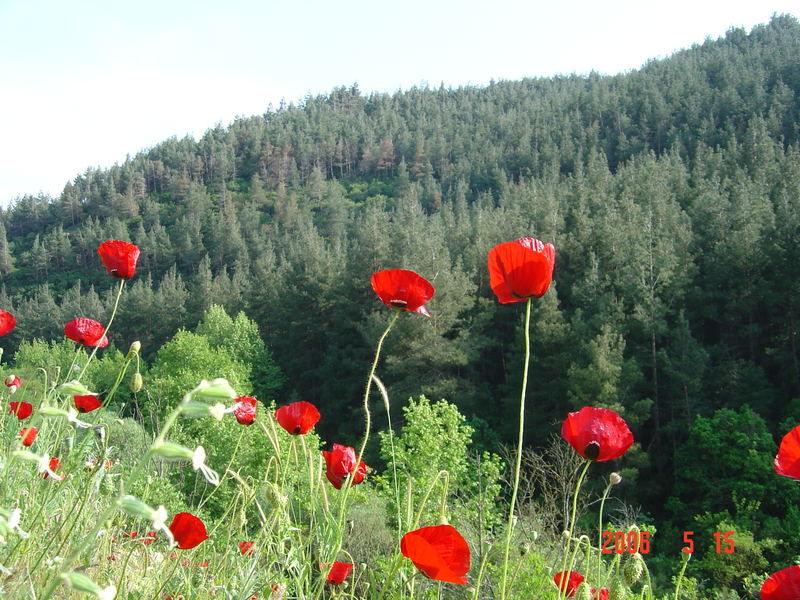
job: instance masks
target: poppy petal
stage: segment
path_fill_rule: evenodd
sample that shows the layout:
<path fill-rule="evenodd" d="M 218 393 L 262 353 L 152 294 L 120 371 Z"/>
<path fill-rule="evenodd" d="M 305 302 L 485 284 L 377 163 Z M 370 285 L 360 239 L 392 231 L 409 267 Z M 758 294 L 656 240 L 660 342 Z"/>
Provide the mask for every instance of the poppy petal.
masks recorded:
<path fill-rule="evenodd" d="M 98 252 L 104 265 L 112 277 L 123 279 L 130 279 L 135 275 L 136 265 L 141 250 L 136 246 L 128 242 L 117 240 L 109 240 L 102 243 L 98 248 Z"/>
<path fill-rule="evenodd" d="M 574 597 L 578 587 L 584 580 L 584 578 L 580 573 L 573 571 L 569 571 L 567 572 L 560 572 L 555 575 L 553 579 L 556 586 L 560 589 L 562 589 L 562 585 L 567 585 L 564 590 L 568 597 Z M 562 584 L 562 579 L 566 575 L 567 580 L 565 584 Z"/>
<path fill-rule="evenodd" d="M 102 406 L 102 403 L 97 396 L 93 394 L 87 395 L 74 395 L 73 398 L 76 409 L 81 413 L 85 413 L 93 411 Z"/>
<path fill-rule="evenodd" d="M 299 401 L 279 408 L 275 412 L 276 419 L 283 429 L 293 435 L 303 435 L 309 432 L 316 424 L 320 418 L 320 414 L 317 408 L 311 403 L 304 401 Z"/>
<path fill-rule="evenodd" d="M 401 540 L 401 553 L 411 560 L 418 569 L 430 578 L 439 581 L 461 584 L 466 584 L 468 580 L 464 575 L 470 570 L 470 552 L 467 543 L 458 531 L 450 525 L 439 525 L 422 528 L 405 534 Z"/>
<path fill-rule="evenodd" d="M 19 401 L 9 402 L 9 413 L 16 415 L 19 420 L 23 420 L 31 416 L 33 411 L 33 407 L 31 403 Z"/>
<path fill-rule="evenodd" d="M 529 237 L 496 245 L 488 254 L 488 266 L 490 277 L 490 285 L 499 302 L 504 304 L 523 301 L 530 297 L 541 297 L 548 289 L 551 282 L 555 259 L 555 250 L 553 244 L 545 244 L 539 240 Z"/>
<path fill-rule="evenodd" d="M 190 549 L 195 547 L 208 538 L 207 532 L 204 524 L 201 519 L 187 512 L 182 512 L 175 515 L 172 522 L 169 527 L 177 544 L 179 549 Z"/>
<path fill-rule="evenodd" d="M 774 468 L 777 473 L 784 476 L 796 479 L 800 479 L 800 424 L 783 436 L 777 455 L 774 460 Z"/>
<path fill-rule="evenodd" d="M 347 577 L 353 568 L 353 564 L 335 561 L 332 566 L 326 578 L 326 582 L 333 585 L 341 585 Z"/>
<path fill-rule="evenodd" d="M 383 303 L 391 308 L 419 313 L 431 317 L 423 305 L 434 296 L 435 291 L 431 283 L 413 271 L 404 269 L 388 269 L 374 273 L 371 278 L 371 284 L 373 289 Z"/>
<path fill-rule="evenodd" d="M 797 600 L 800 596 L 800 566 L 794 565 L 777 572 L 771 575 L 763 584 L 760 591 L 760 596 L 761 600 Z"/>
<path fill-rule="evenodd" d="M 97 346 L 102 348 L 108 345 L 108 340 L 105 334 L 105 330 L 102 324 L 92 319 L 84 318 L 76 318 L 66 324 L 64 328 L 65 336 L 70 339 L 85 346 Z"/>
<path fill-rule="evenodd" d="M 569 413 L 562 426 L 562 436 L 582 457 L 598 462 L 611 460 L 623 455 L 633 443 L 634 439 L 632 434 L 625 421 L 613 410 L 595 407 L 583 407 L 580 411 Z"/>
<path fill-rule="evenodd" d="M 0 310 L 0 337 L 6 335 L 15 329 L 16 322 L 14 315 L 4 310 Z"/>

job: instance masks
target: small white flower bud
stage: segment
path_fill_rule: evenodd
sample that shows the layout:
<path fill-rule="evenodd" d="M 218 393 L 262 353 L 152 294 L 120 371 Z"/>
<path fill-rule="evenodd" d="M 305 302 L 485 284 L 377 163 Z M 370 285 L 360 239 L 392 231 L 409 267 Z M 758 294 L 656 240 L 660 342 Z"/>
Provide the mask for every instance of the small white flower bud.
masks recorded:
<path fill-rule="evenodd" d="M 622 482 L 622 477 L 616 472 L 612 472 L 609 477 L 609 481 L 611 485 L 617 485 Z"/>

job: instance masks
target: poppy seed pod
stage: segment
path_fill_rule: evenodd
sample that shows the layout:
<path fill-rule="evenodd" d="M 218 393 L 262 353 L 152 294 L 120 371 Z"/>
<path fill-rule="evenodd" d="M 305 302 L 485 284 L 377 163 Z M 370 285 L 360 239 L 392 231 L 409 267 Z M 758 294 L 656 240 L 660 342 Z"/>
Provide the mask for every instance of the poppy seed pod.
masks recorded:
<path fill-rule="evenodd" d="M 579 584 L 576 591 L 574 596 L 576 600 L 592 600 L 592 590 L 588 583 L 584 581 Z"/>
<path fill-rule="evenodd" d="M 129 388 L 133 393 L 137 393 L 142 390 L 143 384 L 143 379 L 141 373 L 137 372 L 133 374 L 129 383 Z"/>
<path fill-rule="evenodd" d="M 130 360 L 136 356 L 140 352 L 141 344 L 139 340 L 132 342 L 127 353 L 126 358 Z"/>
<path fill-rule="evenodd" d="M 616 578 L 613 583 L 609 591 L 609 600 L 628 600 L 630 595 L 628 588 L 619 578 Z"/>
<path fill-rule="evenodd" d="M 642 557 L 638 552 L 630 556 L 623 567 L 622 572 L 625 582 L 629 586 L 631 586 L 638 582 L 643 573 L 644 565 Z"/>

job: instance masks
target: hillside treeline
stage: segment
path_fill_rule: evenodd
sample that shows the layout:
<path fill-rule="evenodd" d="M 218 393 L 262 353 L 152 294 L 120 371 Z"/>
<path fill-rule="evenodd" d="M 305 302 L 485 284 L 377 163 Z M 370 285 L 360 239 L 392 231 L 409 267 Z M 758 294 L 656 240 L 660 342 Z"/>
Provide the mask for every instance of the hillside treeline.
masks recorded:
<path fill-rule="evenodd" d="M 374 344 L 389 316 L 368 285 L 371 273 L 381 268 L 409 267 L 431 280 L 437 293 L 428 305 L 432 319 L 404 314 L 386 344 L 380 375 L 398 405 L 412 394 L 451 400 L 471 419 L 484 446 L 495 446 L 514 438 L 521 363 L 521 307 L 497 305 L 487 283 L 486 254 L 494 244 L 527 235 L 554 243 L 557 254 L 553 289 L 534 306 L 527 441 L 542 446 L 567 413 L 589 403 L 618 409 L 633 427 L 639 450 L 622 460 L 631 481 L 648 482 L 627 491 L 626 498 L 683 529 L 694 514 L 742 516 L 741 499 L 762 503 L 749 527 L 783 518 L 797 491 L 758 471 L 738 489 L 741 462 L 757 456 L 768 468 L 779 436 L 800 421 L 800 366 L 798 352 L 800 293 L 800 23 L 788 15 L 747 32 L 738 29 L 627 74 L 558 77 L 494 83 L 481 87 L 414 89 L 393 94 L 363 94 L 353 85 L 209 130 L 201 139 L 171 139 L 107 170 L 89 170 L 68 184 L 59 198 L 28 196 L 16 199 L 0 218 L 0 306 L 17 314 L 18 328 L 2 341 L 7 361 L 23 338 L 62 338 L 64 322 L 76 317 L 107 318 L 113 303 L 111 284 L 96 259 L 96 246 L 105 239 L 127 239 L 143 249 L 138 273 L 126 293 L 111 341 L 121 349 L 137 338 L 150 356 L 181 327 L 192 329 L 212 303 L 254 319 L 287 380 L 276 399 L 307 399 L 340 420 L 321 435 L 355 436 L 364 428 L 358 402 Z M 726 459 L 686 469 L 685 460 L 721 449 Z M 731 486 L 705 490 L 698 482 L 709 474 Z M 751 433 L 734 441 L 723 422 Z"/>

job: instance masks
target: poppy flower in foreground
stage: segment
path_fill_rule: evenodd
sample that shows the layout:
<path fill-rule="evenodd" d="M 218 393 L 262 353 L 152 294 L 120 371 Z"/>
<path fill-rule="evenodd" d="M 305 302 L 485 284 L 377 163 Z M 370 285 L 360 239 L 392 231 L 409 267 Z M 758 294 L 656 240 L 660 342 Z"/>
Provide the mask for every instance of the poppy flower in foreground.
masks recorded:
<path fill-rule="evenodd" d="M 136 265 L 141 250 L 135 245 L 124 241 L 116 240 L 110 240 L 102 243 L 98 248 L 98 252 L 105 267 L 112 277 L 120 279 L 130 279 L 135 275 Z"/>
<path fill-rule="evenodd" d="M 308 433 L 316 424 L 320 418 L 320 414 L 317 408 L 311 403 L 304 401 L 299 401 L 279 408 L 275 412 L 276 419 L 283 429 L 293 435 L 303 435 Z"/>
<path fill-rule="evenodd" d="M 430 318 L 430 315 L 423 305 L 434 296 L 435 291 L 431 283 L 413 271 L 404 269 L 389 269 L 374 273 L 371 278 L 371 284 L 373 289 L 383 303 L 391 308 L 419 313 Z"/>
<path fill-rule="evenodd" d="M 0 310 L 0 337 L 6 335 L 15 329 L 16 322 L 15 318 L 13 314 L 4 310 Z"/>
<path fill-rule="evenodd" d="M 177 544 L 179 549 L 190 549 L 197 546 L 208 538 L 207 532 L 204 524 L 201 519 L 187 512 L 182 512 L 175 515 L 169 527 Z"/>
<path fill-rule="evenodd" d="M 341 585 L 348 576 L 353 568 L 353 564 L 349 563 L 340 562 L 336 561 L 331 567 L 326 578 L 326 582 L 333 585 Z"/>
<path fill-rule="evenodd" d="M 777 572 L 771 575 L 763 584 L 760 591 L 760 596 L 761 600 L 797 600 L 800 596 L 800 566 L 794 565 Z"/>
<path fill-rule="evenodd" d="M 580 573 L 573 571 L 566 572 L 558 572 L 553 578 L 555 585 L 561 590 L 563 585 L 567 586 L 563 589 L 568 597 L 574 597 L 578 587 L 584 580 L 584 578 Z M 566 574 L 566 583 L 563 582 Z"/>
<path fill-rule="evenodd" d="M 466 584 L 468 580 L 465 576 L 470 568 L 470 552 L 466 541 L 456 529 L 449 525 L 439 525 L 420 528 L 405 534 L 401 540 L 401 553 L 412 561 L 417 568 L 428 577 L 434 580 L 459 584 Z"/>
<path fill-rule="evenodd" d="M 240 396 L 236 398 L 233 410 L 234 416 L 240 424 L 246 425 L 250 425 L 254 422 L 256 415 L 256 411 L 257 399 L 250 396 Z"/>
<path fill-rule="evenodd" d="M 546 244 L 535 238 L 525 237 L 517 240 L 503 243 L 496 246 L 489 252 L 488 261 L 491 288 L 501 304 L 524 301 L 531 297 L 540 297 L 545 294 L 551 283 L 555 259 L 555 250 L 552 244 Z"/>
<path fill-rule="evenodd" d="M 34 427 L 24 428 L 19 432 L 18 436 L 21 440 L 22 446 L 30 447 L 34 442 L 38 434 L 38 429 Z"/>
<path fill-rule="evenodd" d="M 783 437 L 777 454 L 774 460 L 774 468 L 777 473 L 784 476 L 796 479 L 800 479 L 800 424 Z"/>
<path fill-rule="evenodd" d="M 362 482 L 369 468 L 363 461 L 356 459 L 354 448 L 337 444 L 333 444 L 332 451 L 322 451 L 322 453 L 327 465 L 326 476 L 336 489 L 341 489 L 348 475 L 353 474 L 352 484 L 354 485 Z"/>
<path fill-rule="evenodd" d="M 25 402 L 20 401 L 20 402 L 15 401 L 9 403 L 9 413 L 16 415 L 19 420 L 23 420 L 27 418 L 32 414 L 33 408 L 32 404 Z"/>
<path fill-rule="evenodd" d="M 105 334 L 105 330 L 102 324 L 92 319 L 84 318 L 76 318 L 66 324 L 64 328 L 65 336 L 70 339 L 85 346 L 97 346 L 104 349 L 108 344 L 108 340 Z"/>
<path fill-rule="evenodd" d="M 580 455 L 589 460 L 600 462 L 614 459 L 624 454 L 632 444 L 634 440 L 633 435 L 624 420 L 615 412 L 609 409 L 593 407 L 584 407 L 579 411 L 569 413 L 562 426 L 561 435 Z"/>
<path fill-rule="evenodd" d="M 102 403 L 96 395 L 90 394 L 88 395 L 74 395 L 73 398 L 76 409 L 82 413 L 90 412 L 102 406 Z"/>

